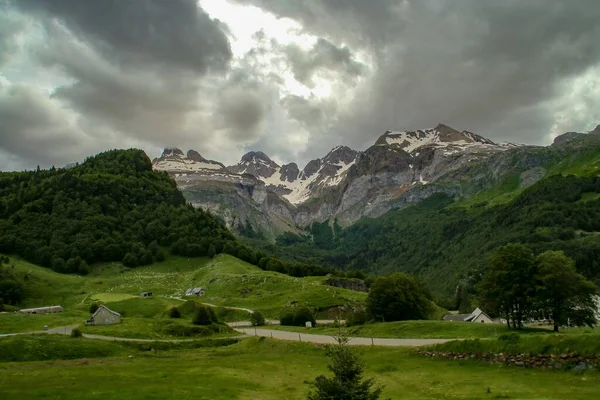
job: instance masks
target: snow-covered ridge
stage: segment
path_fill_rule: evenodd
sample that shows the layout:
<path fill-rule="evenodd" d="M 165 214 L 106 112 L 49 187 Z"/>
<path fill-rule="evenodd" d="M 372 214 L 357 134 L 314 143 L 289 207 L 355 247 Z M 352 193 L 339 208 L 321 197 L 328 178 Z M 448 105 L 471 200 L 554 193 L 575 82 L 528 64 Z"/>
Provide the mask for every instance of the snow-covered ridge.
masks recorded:
<path fill-rule="evenodd" d="M 499 151 L 518 146 L 517 144 L 505 142 L 501 144 L 497 144 L 492 141 L 474 133 L 466 131 L 458 131 L 445 125 L 440 124 L 434 128 L 411 131 L 386 131 L 375 144 L 379 146 L 389 146 L 400 149 L 417 156 L 420 148 L 426 147 L 430 147 L 443 149 L 444 154 L 449 155 L 459 153 L 463 151 Z"/>
<path fill-rule="evenodd" d="M 200 154 L 193 150 L 188 151 L 187 156 L 179 149 L 175 148 L 166 148 L 160 158 L 155 159 L 153 162 L 153 168 L 157 170 L 173 172 L 189 172 L 212 171 L 224 170 L 225 168 L 222 164 L 215 161 L 204 159 Z"/>

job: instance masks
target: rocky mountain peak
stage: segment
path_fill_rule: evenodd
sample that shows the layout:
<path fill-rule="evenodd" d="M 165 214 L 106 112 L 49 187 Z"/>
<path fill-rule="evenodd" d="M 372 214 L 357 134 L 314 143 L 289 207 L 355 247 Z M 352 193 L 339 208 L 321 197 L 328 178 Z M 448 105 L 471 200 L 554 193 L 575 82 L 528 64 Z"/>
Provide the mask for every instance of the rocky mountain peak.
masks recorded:
<path fill-rule="evenodd" d="M 245 163 L 249 163 L 261 161 L 268 164 L 273 163 L 273 162 L 266 154 L 261 151 L 251 151 L 242 156 L 240 163 L 241 164 Z"/>
<path fill-rule="evenodd" d="M 336 146 L 323 158 L 323 162 L 332 164 L 336 165 L 345 164 L 349 164 L 355 160 L 359 153 L 359 152 L 354 150 L 349 147 L 345 146 Z"/>
<path fill-rule="evenodd" d="M 260 151 L 252 151 L 243 155 L 239 163 L 235 165 L 228 167 L 229 170 L 237 174 L 243 174 L 245 173 L 250 174 L 258 178 L 269 178 L 275 174 L 280 168 L 278 164 L 273 161 L 264 153 Z"/>
<path fill-rule="evenodd" d="M 165 148 L 162 153 L 161 158 L 171 157 L 176 156 L 180 157 L 184 157 L 184 155 L 183 151 L 178 148 Z"/>
<path fill-rule="evenodd" d="M 409 153 L 411 153 L 424 146 L 433 147 L 464 146 L 477 145 L 475 144 L 495 146 L 494 142 L 479 135 L 468 131 L 459 131 L 446 125 L 440 123 L 436 127 L 428 129 L 419 129 L 412 131 L 386 131 L 376 142 L 375 146 L 388 146 L 401 149 Z"/>
<path fill-rule="evenodd" d="M 298 165 L 295 163 L 289 163 L 291 164 L 286 164 L 281 167 L 280 172 L 280 176 L 282 181 L 289 182 L 294 182 L 298 179 L 300 172 Z"/>
<path fill-rule="evenodd" d="M 203 157 L 197 151 L 193 150 L 189 150 L 187 153 L 187 158 L 193 161 L 200 162 L 206 162 L 207 160 Z"/>

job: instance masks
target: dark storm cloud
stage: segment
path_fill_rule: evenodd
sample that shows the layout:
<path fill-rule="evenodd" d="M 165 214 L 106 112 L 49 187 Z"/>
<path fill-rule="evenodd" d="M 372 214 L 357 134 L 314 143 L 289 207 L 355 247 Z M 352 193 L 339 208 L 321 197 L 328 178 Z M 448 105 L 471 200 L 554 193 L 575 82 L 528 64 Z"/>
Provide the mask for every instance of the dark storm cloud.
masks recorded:
<path fill-rule="evenodd" d="M 307 51 L 296 45 L 287 45 L 282 49 L 290 62 L 295 79 L 309 87 L 315 86 L 312 80 L 313 75 L 321 69 L 340 72 L 351 78 L 362 75 L 365 71 L 366 67 L 362 64 L 354 59 L 353 55 L 347 46 L 337 46 L 333 43 L 320 37 L 314 47 Z"/>
<path fill-rule="evenodd" d="M 218 109 L 221 120 L 221 127 L 227 130 L 229 137 L 237 142 L 251 141 L 258 137 L 261 124 L 265 116 L 265 112 L 260 94 L 256 92 L 233 87 L 223 92 L 218 100 Z"/>
<path fill-rule="evenodd" d="M 8 14 L 0 12 L 0 66 L 2 66 L 12 55 L 16 50 L 17 46 L 15 38 L 18 33 L 22 30 L 24 26 L 23 22 L 9 16 Z M 2 1 L 0 1 L 0 7 L 3 7 Z"/>
<path fill-rule="evenodd" d="M 38 159 L 44 162 L 52 155 L 59 160 L 79 160 L 93 152 L 103 150 L 105 146 L 150 145 L 157 147 L 173 143 L 191 147 L 210 138 L 212 133 L 206 119 L 210 105 L 200 103 L 199 94 L 203 89 L 203 79 L 207 76 L 221 76 L 226 73 L 232 56 L 225 25 L 211 18 L 192 0 L 104 0 L 100 1 L 58 0 L 18 0 L 6 9 L 22 18 L 33 17 L 43 28 L 44 42 L 29 48 L 33 70 L 58 72 L 64 77 L 59 85 L 49 96 L 41 91 L 31 91 L 30 98 L 37 96 L 36 104 L 55 106 L 48 109 L 55 113 L 33 112 L 25 119 L 12 104 L 18 104 L 15 97 L 5 97 L 1 148 L 30 159 Z M 46 145 L 63 150 L 58 155 L 52 152 L 45 154 L 41 151 Z M 77 123 L 65 123 L 67 118 L 76 119 Z M 52 122 L 49 129 L 44 128 L 51 116 Z"/>
<path fill-rule="evenodd" d="M 31 88 L 25 85 L 13 85 L 9 88 L 0 88 L 0 148 L 12 155 L 16 155 L 32 162 L 47 165 L 55 163 L 66 163 L 72 160 L 64 157 L 70 153 L 82 144 L 81 139 L 76 130 L 69 125 L 60 110 L 56 109 L 51 102 L 42 98 Z"/>
<path fill-rule="evenodd" d="M 600 63 L 600 8 L 596 0 L 532 0 L 528 1 L 462 0 L 450 1 L 434 0 L 374 1 L 352 0 L 309 0 L 301 2 L 289 0 L 239 0 L 246 4 L 250 2 L 283 17 L 295 18 L 309 31 L 337 42 L 351 43 L 351 47 L 368 51 L 374 56 L 375 72 L 358 90 L 350 107 L 338 116 L 340 124 L 329 133 L 343 142 L 356 146 L 364 146 L 385 129 L 408 129 L 432 126 L 439 122 L 482 133 L 496 140 L 510 140 L 528 143 L 546 143 L 557 111 L 550 103 L 563 97 L 565 80 L 579 75 Z M 570 130 L 583 130 L 585 126 L 572 126 Z"/>
<path fill-rule="evenodd" d="M 223 68 L 231 58 L 229 43 L 220 23 L 213 20 L 201 9 L 197 5 L 195 0 L 101 0 L 20 0 L 16 3 L 22 10 L 42 13 L 60 20 L 75 33 L 91 43 L 95 47 L 110 58 L 117 58 L 124 62 L 140 64 L 145 63 L 156 65 L 168 64 L 203 72 L 210 67 Z"/>

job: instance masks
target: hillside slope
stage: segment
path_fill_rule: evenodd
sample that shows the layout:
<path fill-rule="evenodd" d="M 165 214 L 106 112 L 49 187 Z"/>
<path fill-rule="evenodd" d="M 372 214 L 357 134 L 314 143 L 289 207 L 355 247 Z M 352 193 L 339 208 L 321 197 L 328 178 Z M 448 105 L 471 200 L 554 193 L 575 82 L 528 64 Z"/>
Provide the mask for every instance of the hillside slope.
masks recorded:
<path fill-rule="evenodd" d="M 335 235 L 325 226 L 313 231 L 312 241 L 307 238 L 279 240 L 280 247 L 269 247 L 281 256 L 324 263 L 347 269 L 381 273 L 396 271 L 408 272 L 422 276 L 438 297 L 451 297 L 459 280 L 475 283 L 482 268 L 486 268 L 488 255 L 494 248 L 512 242 L 524 243 L 538 253 L 548 250 L 562 250 L 576 260 L 578 271 L 600 284 L 600 182 L 600 177 L 596 174 L 586 176 L 557 175 L 546 178 L 517 195 L 513 199 L 498 205 L 483 203 L 469 207 L 455 207 L 451 197 L 441 194 L 432 196 L 418 205 L 391 212 L 379 218 L 363 220 L 344 230 L 338 230 Z"/>
<path fill-rule="evenodd" d="M 40 170 L 16 173 L 0 173 L 0 252 L 16 254 L 32 262 L 62 272 L 88 273 L 89 264 L 105 261 L 123 261 L 130 266 L 150 264 L 157 258 L 163 259 L 158 246 L 169 246 L 183 237 L 192 242 L 223 248 L 224 243 L 235 241 L 235 237 L 212 215 L 187 205 L 184 197 L 167 174 L 153 171 L 151 162 L 142 150 L 114 150 L 87 159 L 83 164 L 67 169 Z"/>
<path fill-rule="evenodd" d="M 24 287 L 24 300 L 19 306 L 32 307 L 59 304 L 65 308 L 67 318 L 86 315 L 89 305 L 93 302 L 99 302 L 124 312 L 127 317 L 139 316 L 149 318 L 167 311 L 172 305 L 183 304 L 183 300 L 179 300 L 188 288 L 203 286 L 206 290 L 206 296 L 191 299 L 218 305 L 233 306 L 259 310 L 271 318 L 278 318 L 281 313 L 291 308 L 307 306 L 324 312 L 330 308 L 361 305 L 366 297 L 366 293 L 337 288 L 323 284 L 327 277 L 313 277 L 297 278 L 275 272 L 265 271 L 229 255 L 223 254 L 212 259 L 198 258 L 170 257 L 166 262 L 130 269 L 119 263 L 100 264 L 86 276 L 65 275 L 21 260 L 13 260 L 14 270 L 20 277 L 27 276 L 22 282 Z M 148 299 L 138 296 L 143 291 L 153 291 L 154 298 Z"/>

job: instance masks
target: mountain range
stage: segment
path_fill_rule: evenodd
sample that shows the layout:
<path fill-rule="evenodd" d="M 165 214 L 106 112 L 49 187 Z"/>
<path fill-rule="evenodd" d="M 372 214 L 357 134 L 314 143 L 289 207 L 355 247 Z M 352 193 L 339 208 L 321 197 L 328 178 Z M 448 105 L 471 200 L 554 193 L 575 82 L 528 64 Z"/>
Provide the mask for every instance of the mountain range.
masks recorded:
<path fill-rule="evenodd" d="M 582 146 L 580 138 L 600 137 L 600 126 L 588 133 L 568 132 L 556 138 L 551 146 L 532 146 L 505 142 L 496 143 L 475 133 L 457 130 L 441 123 L 434 128 L 411 131 L 386 131 L 366 151 L 357 151 L 345 146 L 337 146 L 323 157 L 311 161 L 301 170 L 296 163 L 279 165 L 261 151 L 253 151 L 243 155 L 239 163 L 230 166 L 202 157 L 197 151 L 191 150 L 186 153 L 176 148 L 166 148 L 161 156 L 153 160 L 153 169 L 165 171 L 172 176 L 188 201 L 223 218 L 227 226 L 239 234 L 250 236 L 256 235 L 272 239 L 287 231 L 301 233 L 313 223 L 327 221 L 346 227 L 365 217 L 378 217 L 394 209 L 398 209 L 421 201 L 435 193 L 443 193 L 456 199 L 473 197 L 509 179 L 518 182 L 513 190 L 525 188 L 534 184 L 550 173 L 553 165 Z"/>

